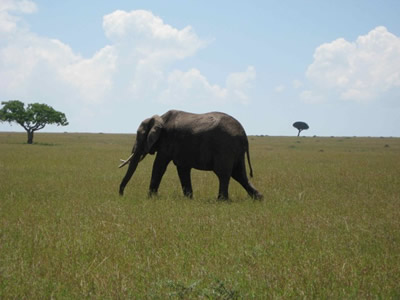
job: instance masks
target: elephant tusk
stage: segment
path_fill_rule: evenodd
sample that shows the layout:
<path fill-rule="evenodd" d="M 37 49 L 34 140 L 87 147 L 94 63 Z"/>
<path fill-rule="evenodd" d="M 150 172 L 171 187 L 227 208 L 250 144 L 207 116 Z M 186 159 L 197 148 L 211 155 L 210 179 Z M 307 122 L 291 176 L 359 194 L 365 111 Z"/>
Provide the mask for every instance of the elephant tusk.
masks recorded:
<path fill-rule="evenodd" d="M 132 153 L 127 160 L 124 160 L 120 159 L 121 163 L 122 162 L 119 166 L 119 168 L 121 168 L 130 162 L 132 158 L 134 155 L 134 153 Z"/>

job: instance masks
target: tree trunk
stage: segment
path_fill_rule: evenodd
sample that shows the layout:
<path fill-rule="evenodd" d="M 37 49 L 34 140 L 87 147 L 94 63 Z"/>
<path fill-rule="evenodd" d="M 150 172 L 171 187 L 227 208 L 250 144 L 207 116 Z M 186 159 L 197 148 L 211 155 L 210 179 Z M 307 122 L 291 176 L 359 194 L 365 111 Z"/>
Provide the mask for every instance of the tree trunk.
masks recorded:
<path fill-rule="evenodd" d="M 33 144 L 34 131 L 28 131 L 27 134 L 28 134 L 28 138 L 27 143 L 29 144 Z"/>
<path fill-rule="evenodd" d="M 297 137 L 298 136 L 299 138 L 301 130 L 299 128 L 298 133 Z"/>

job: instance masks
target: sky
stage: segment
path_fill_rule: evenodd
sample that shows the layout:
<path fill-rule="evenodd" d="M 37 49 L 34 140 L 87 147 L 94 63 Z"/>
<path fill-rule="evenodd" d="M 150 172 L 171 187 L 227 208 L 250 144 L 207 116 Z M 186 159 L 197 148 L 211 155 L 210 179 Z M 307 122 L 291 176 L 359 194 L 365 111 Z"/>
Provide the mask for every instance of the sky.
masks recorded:
<path fill-rule="evenodd" d="M 42 131 L 55 132 L 135 133 L 141 121 L 156 114 L 160 115 L 171 109 L 200 113 L 215 111 L 226 112 L 240 121 L 249 135 L 291 136 L 298 134 L 292 123 L 303 120 L 311 127 L 301 135 L 310 136 L 400 136 L 400 0 L 353 0 L 319 1 L 314 0 L 260 1 L 159 0 L 151 1 L 115 0 L 74 0 L 64 1 L 42 0 L 0 0 L 0 101 L 19 100 L 25 103 L 45 103 L 66 114 L 69 123 L 67 127 L 48 126 Z M 24 131 L 16 124 L 0 123 L 0 131 Z"/>

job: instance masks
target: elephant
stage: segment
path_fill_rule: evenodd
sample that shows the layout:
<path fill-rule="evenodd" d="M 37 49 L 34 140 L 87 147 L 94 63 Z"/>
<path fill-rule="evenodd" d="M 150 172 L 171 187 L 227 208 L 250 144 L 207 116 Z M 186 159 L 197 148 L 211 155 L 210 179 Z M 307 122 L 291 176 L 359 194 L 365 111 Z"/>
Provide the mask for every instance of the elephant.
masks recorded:
<path fill-rule="evenodd" d="M 153 154 L 157 153 L 153 164 L 149 192 L 149 196 L 157 194 L 160 183 L 168 165 L 172 160 L 176 167 L 184 195 L 192 199 L 193 193 L 191 178 L 191 169 L 214 171 L 219 180 L 218 200 L 229 200 L 228 191 L 230 176 L 242 185 L 242 186 L 253 199 L 261 200 L 264 196 L 249 182 L 246 171 L 245 156 L 246 152 L 250 171 L 250 176 L 254 177 L 250 159 L 248 139 L 244 129 L 238 121 L 228 114 L 217 112 L 198 114 L 175 110 L 170 110 L 161 116 L 156 115 L 143 121 L 138 128 L 135 142 L 129 158 L 121 161 L 120 168 L 128 164 L 128 169 L 119 187 L 119 193 L 122 197 L 125 188 L 135 171 L 139 162 L 145 158 L 147 154 Z"/>

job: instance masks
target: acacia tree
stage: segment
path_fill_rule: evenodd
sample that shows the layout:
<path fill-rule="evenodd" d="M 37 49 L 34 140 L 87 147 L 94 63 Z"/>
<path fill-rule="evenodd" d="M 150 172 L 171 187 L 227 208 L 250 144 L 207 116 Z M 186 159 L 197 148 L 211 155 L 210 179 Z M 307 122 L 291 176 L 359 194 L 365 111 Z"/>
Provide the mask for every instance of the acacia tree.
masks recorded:
<path fill-rule="evenodd" d="M 294 126 L 297 130 L 298 128 L 298 135 L 296 136 L 299 136 L 302 130 L 306 130 L 310 128 L 309 127 L 307 123 L 300 121 L 296 121 L 298 122 L 293 123 L 293 128 Z"/>
<path fill-rule="evenodd" d="M 33 143 L 34 132 L 43 129 L 46 125 L 50 124 L 54 124 L 64 126 L 68 125 L 68 122 L 64 113 L 55 110 L 51 107 L 45 104 L 40 104 L 38 103 L 28 104 L 25 109 L 25 104 L 18 100 L 13 100 L 9 101 L 5 101 L 1 103 L 3 106 L 0 110 L 0 121 L 10 123 L 15 122 L 24 128 L 27 132 L 28 137 L 27 141 L 28 145 Z"/>

